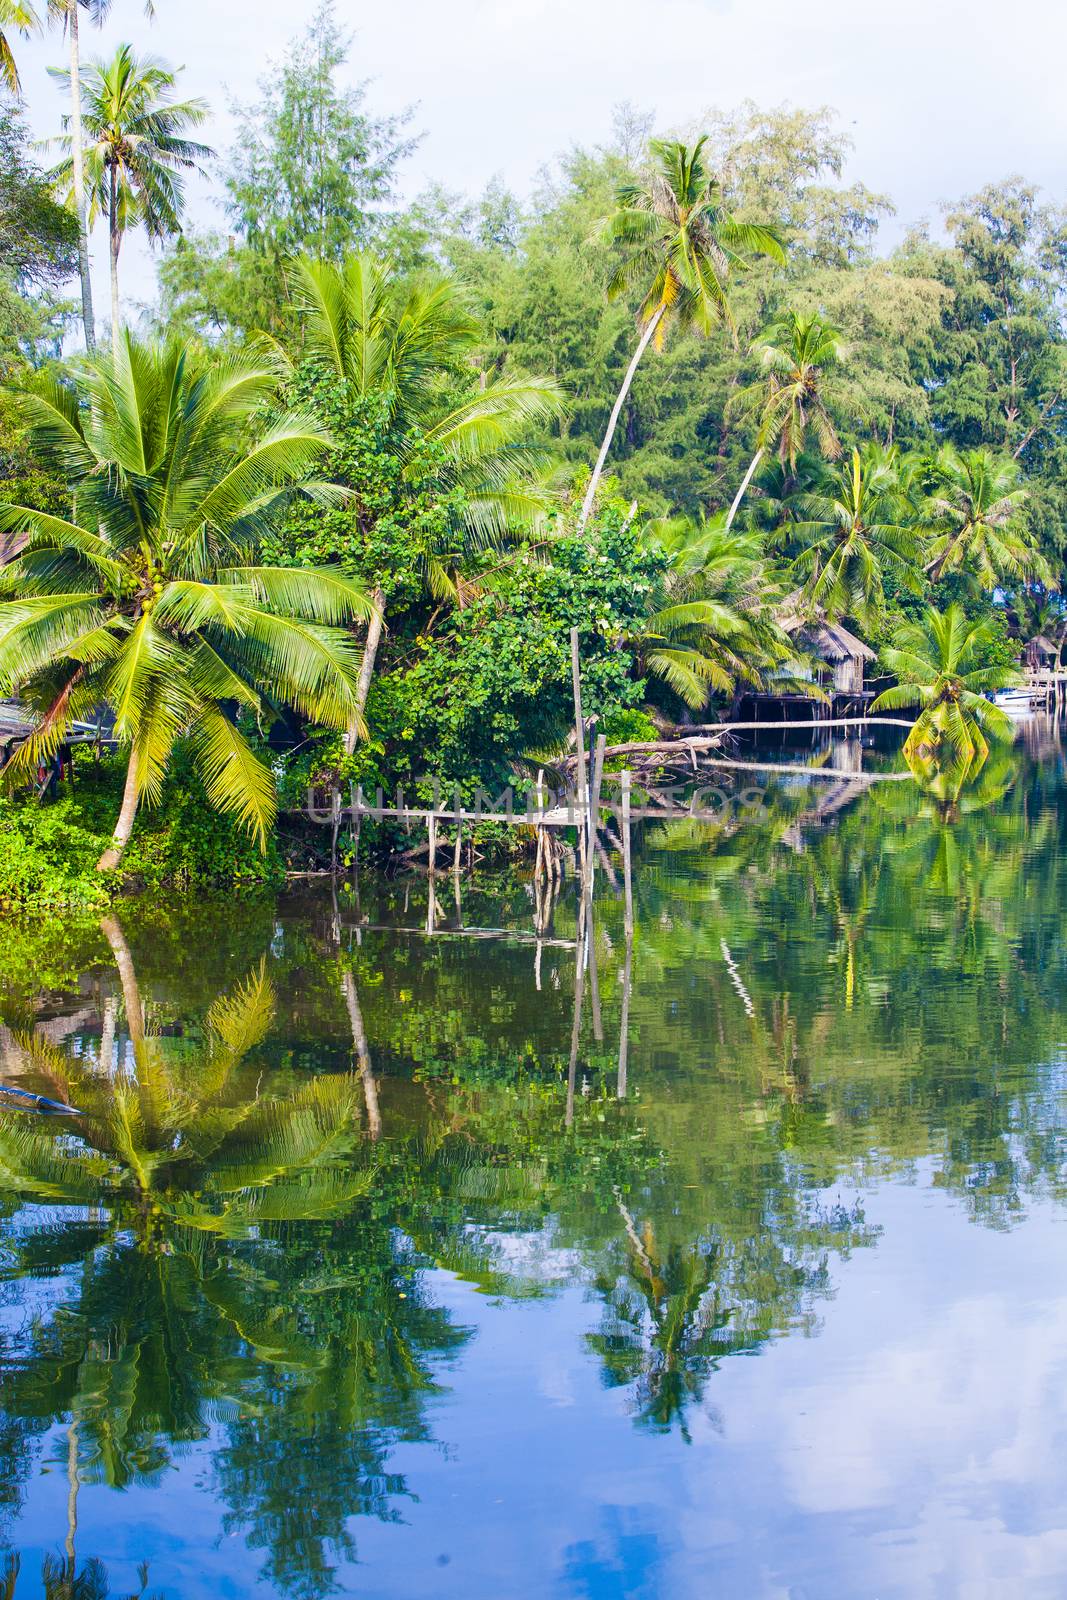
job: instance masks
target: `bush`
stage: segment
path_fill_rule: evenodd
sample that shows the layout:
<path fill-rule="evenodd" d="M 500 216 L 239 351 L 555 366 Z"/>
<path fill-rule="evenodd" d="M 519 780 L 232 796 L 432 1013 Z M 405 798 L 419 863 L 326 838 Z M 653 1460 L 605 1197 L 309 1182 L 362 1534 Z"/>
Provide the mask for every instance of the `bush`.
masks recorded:
<path fill-rule="evenodd" d="M 78 757 L 74 787 L 64 786 L 58 798 L 39 802 L 31 798 L 0 798 L 0 907 L 101 908 L 122 888 L 227 888 L 282 881 L 283 869 L 275 840 L 271 839 L 265 856 L 237 822 L 214 811 L 185 758 L 179 753 L 167 778 L 160 807 L 141 810 L 119 872 L 98 875 L 94 865 L 108 842 L 121 801 L 126 762 L 119 755 L 103 760 L 98 770 L 87 753 Z"/>

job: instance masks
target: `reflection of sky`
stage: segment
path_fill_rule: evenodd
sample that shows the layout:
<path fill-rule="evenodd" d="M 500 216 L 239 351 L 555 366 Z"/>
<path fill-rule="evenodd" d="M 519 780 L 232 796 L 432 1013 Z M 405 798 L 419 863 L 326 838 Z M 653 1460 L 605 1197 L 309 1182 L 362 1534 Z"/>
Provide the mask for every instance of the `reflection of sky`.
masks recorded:
<path fill-rule="evenodd" d="M 781 1338 L 757 1357 L 726 1361 L 707 1386 L 714 1417 L 692 1419 L 693 1443 L 637 1432 L 625 1417 L 625 1393 L 604 1390 L 580 1340 L 591 1313 L 574 1292 L 559 1302 L 498 1310 L 478 1305 L 459 1283 L 446 1292 L 462 1320 L 480 1324 L 435 1424 L 452 1455 L 409 1474 L 422 1500 L 409 1514 L 409 1532 L 378 1526 L 360 1532 L 367 1595 L 570 1595 L 586 1597 L 721 1596 L 726 1600 L 831 1600 L 835 1597 L 1061 1597 L 1067 1590 L 1067 1285 L 1060 1272 L 1067 1236 L 1063 1215 L 1039 1206 L 1010 1234 L 972 1225 L 958 1206 L 924 1185 L 887 1187 L 867 1199 L 867 1218 L 885 1228 L 879 1244 L 833 1269 L 838 1288 L 816 1339 Z"/>
<path fill-rule="evenodd" d="M 577 1286 L 544 1300 L 489 1300 L 450 1274 L 433 1274 L 436 1296 L 476 1337 L 444 1375 L 445 1392 L 430 1402 L 428 1421 L 437 1443 L 397 1447 L 389 1469 L 404 1475 L 414 1498 L 398 1502 L 402 1522 L 353 1524 L 361 1565 L 340 1570 L 342 1591 L 367 1597 L 550 1597 L 610 1600 L 722 1596 L 726 1600 L 827 1600 L 877 1597 L 1057 1600 L 1067 1591 L 1067 1288 L 1062 1273 L 1067 1222 L 1041 1204 L 1008 1233 L 973 1225 L 955 1200 L 929 1187 L 925 1171 L 916 1185 L 889 1184 L 866 1197 L 867 1218 L 885 1229 L 877 1245 L 833 1266 L 835 1288 L 816 1338 L 782 1337 L 754 1357 L 727 1359 L 708 1382 L 705 1411 L 690 1414 L 693 1444 L 633 1427 L 625 1389 L 606 1390 L 583 1337 L 597 1321 L 597 1304 Z M 117 1593 L 147 1555 L 153 1588 L 183 1599 L 264 1594 L 242 1532 L 223 1536 L 205 1446 L 196 1446 L 157 1490 L 134 1488 L 121 1497 L 90 1486 L 80 1492 L 79 1549 L 105 1558 Z M 26 1573 L 38 1570 L 31 1549 L 54 1549 L 65 1529 L 65 1445 L 57 1433 L 19 1533 Z"/>

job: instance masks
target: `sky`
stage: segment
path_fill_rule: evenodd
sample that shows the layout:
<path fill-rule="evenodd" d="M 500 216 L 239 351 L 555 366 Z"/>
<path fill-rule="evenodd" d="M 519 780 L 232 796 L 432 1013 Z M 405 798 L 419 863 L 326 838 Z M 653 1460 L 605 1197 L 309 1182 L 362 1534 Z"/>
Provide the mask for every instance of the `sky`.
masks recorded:
<path fill-rule="evenodd" d="M 409 198 L 432 181 L 475 194 L 497 174 L 522 195 L 546 161 L 574 144 L 595 144 L 609 138 L 613 106 L 624 101 L 654 113 L 659 129 L 691 124 L 709 106 L 729 108 L 750 97 L 762 105 L 832 106 L 855 145 L 849 176 L 893 197 L 898 215 L 882 235 L 886 248 L 915 220 L 937 219 L 939 203 L 1016 172 L 1041 186 L 1049 200 L 1067 201 L 1067 100 L 1058 81 L 1067 50 L 1067 8 L 1058 0 L 830 0 L 499 0 L 403 0 L 388 6 L 336 0 L 336 16 L 353 37 L 349 76 L 372 80 L 368 102 L 378 112 L 415 105 L 413 128 L 425 136 L 403 172 L 403 192 Z M 106 53 L 125 38 L 185 69 L 181 91 L 208 99 L 213 113 L 202 138 L 221 151 L 233 137 L 232 101 L 255 101 L 258 82 L 316 9 L 310 0 L 158 0 L 155 23 L 145 21 L 140 0 L 116 0 L 104 31 L 84 30 L 84 54 Z M 64 102 L 63 88 L 46 71 L 65 59 L 65 42 L 56 33 L 21 43 L 18 57 L 31 124 L 39 138 L 56 133 Z M 151 298 L 154 278 L 150 250 L 130 241 L 123 285 L 134 300 Z M 190 221 L 197 226 L 221 226 L 217 183 L 197 181 L 190 191 Z M 97 304 L 106 307 L 106 267 L 101 238 L 94 247 Z"/>

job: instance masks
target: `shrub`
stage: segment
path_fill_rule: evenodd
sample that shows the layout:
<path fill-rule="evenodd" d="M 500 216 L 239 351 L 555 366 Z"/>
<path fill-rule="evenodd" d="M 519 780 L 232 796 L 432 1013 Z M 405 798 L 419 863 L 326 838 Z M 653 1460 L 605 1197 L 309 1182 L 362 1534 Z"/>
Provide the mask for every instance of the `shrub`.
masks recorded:
<path fill-rule="evenodd" d="M 0 907 L 101 908 L 121 888 L 189 888 L 232 887 L 281 881 L 283 870 L 276 842 L 271 839 L 265 856 L 234 819 L 214 812 L 188 762 L 179 754 L 167 779 L 160 807 L 140 810 L 120 873 L 100 875 L 94 865 L 109 839 L 120 803 L 126 765 L 119 755 L 102 761 L 98 770 L 87 753 L 77 760 L 74 786 L 64 786 L 56 800 L 24 798 L 0 797 Z"/>

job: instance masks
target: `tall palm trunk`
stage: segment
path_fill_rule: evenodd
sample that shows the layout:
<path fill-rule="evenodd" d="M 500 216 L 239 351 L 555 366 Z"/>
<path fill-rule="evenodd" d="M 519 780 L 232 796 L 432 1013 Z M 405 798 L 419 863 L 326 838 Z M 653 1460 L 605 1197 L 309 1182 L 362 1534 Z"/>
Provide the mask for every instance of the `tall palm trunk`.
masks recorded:
<path fill-rule="evenodd" d="M 738 509 L 751 480 L 764 455 L 764 449 L 761 445 L 757 450 L 748 468 L 730 508 L 725 525 L 725 531 L 729 531 Z"/>
<path fill-rule="evenodd" d="M 112 163 L 109 169 L 110 178 L 109 213 L 111 304 L 112 328 L 111 332 L 113 358 L 118 359 L 120 321 L 119 308 L 118 263 L 122 236 L 118 221 L 118 191 L 117 168 Z"/>
<path fill-rule="evenodd" d="M 364 716 L 378 650 L 384 626 L 386 598 L 380 583 L 375 587 L 372 597 L 374 609 L 368 623 L 366 641 L 356 689 L 356 712 L 345 736 L 345 749 L 348 754 L 353 754 L 358 742 L 358 725 Z"/>
<path fill-rule="evenodd" d="M 101 856 L 97 864 L 97 871 L 112 870 L 118 866 L 131 834 L 139 799 L 137 783 L 138 761 L 136 750 L 131 748 L 122 802 L 111 843 Z"/>
<path fill-rule="evenodd" d="M 666 306 L 661 304 L 647 324 L 629 366 L 612 410 L 597 461 L 586 492 L 578 522 L 578 532 L 583 531 L 589 518 L 600 479 L 622 408 L 628 394 L 638 366 L 666 310 Z"/>
<path fill-rule="evenodd" d="M 91 353 L 95 350 L 95 327 L 93 311 L 88 242 L 80 73 L 79 13 L 78 0 L 69 0 L 68 20 L 70 57 L 73 187 L 78 228 L 78 251 L 83 327 L 87 350 Z"/>

